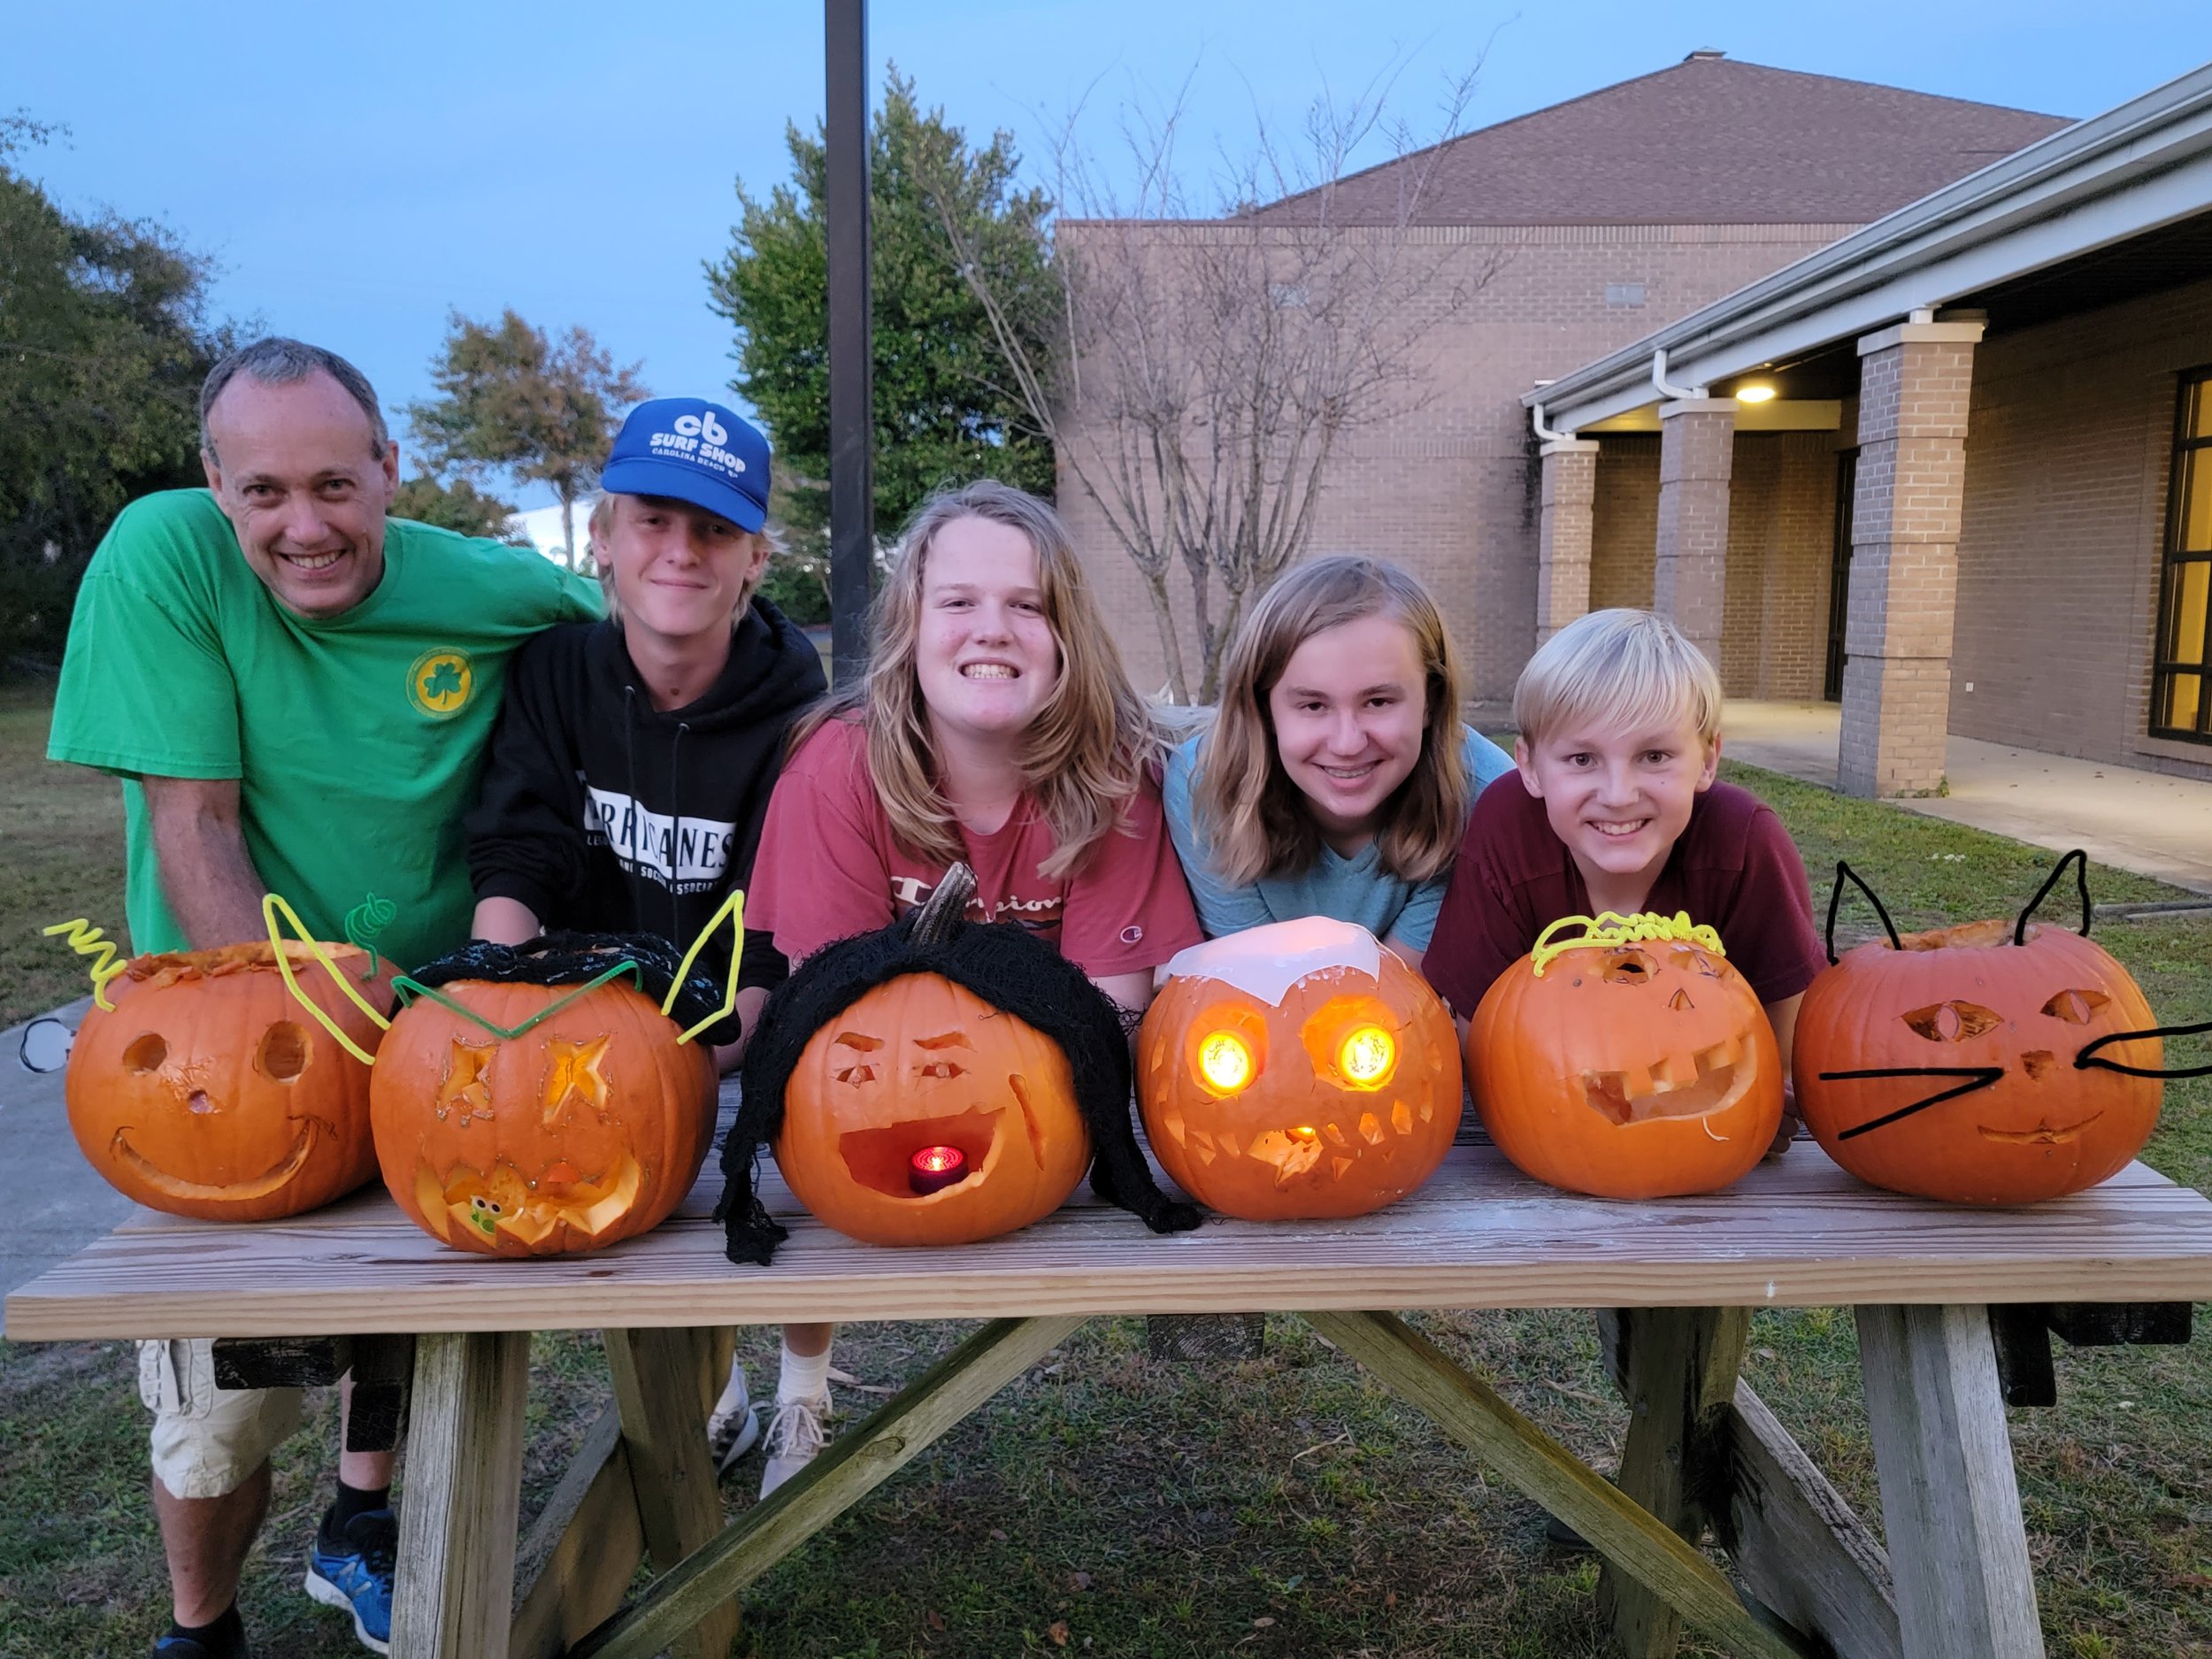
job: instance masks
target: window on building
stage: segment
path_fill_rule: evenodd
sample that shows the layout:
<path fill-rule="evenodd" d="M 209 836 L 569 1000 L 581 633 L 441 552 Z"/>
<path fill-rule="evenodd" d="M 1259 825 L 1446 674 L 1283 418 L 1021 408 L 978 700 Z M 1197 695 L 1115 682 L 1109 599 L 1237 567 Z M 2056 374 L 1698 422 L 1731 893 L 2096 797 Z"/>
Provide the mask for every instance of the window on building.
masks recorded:
<path fill-rule="evenodd" d="M 2212 620 L 2212 367 L 2186 375 L 2181 385 L 2170 485 L 2160 616 L 2152 690 L 2151 729 L 2154 734 L 2212 742 L 2212 661 L 2208 660 L 2208 620 Z"/>

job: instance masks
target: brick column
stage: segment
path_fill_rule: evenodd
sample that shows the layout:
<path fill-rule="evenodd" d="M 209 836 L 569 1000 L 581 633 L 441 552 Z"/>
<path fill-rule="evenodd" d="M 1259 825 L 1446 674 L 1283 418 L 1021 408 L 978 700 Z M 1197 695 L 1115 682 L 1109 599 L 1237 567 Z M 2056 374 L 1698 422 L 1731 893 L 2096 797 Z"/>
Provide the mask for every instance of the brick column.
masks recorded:
<path fill-rule="evenodd" d="M 1541 480 L 1536 641 L 1540 646 L 1567 624 L 1588 611 L 1598 442 L 1568 438 L 1546 442 L 1540 449 Z"/>
<path fill-rule="evenodd" d="M 1855 796 L 1887 796 L 1934 791 L 1942 780 L 1945 765 L 1963 470 L 1973 354 L 1984 325 L 1970 322 L 1910 322 L 1862 338 L 1859 423 L 1838 787 Z"/>
<path fill-rule="evenodd" d="M 1666 402 L 1660 407 L 1662 442 L 1653 609 L 1671 619 L 1719 667 L 1721 654 L 1735 407 L 1732 399 L 1701 398 Z"/>

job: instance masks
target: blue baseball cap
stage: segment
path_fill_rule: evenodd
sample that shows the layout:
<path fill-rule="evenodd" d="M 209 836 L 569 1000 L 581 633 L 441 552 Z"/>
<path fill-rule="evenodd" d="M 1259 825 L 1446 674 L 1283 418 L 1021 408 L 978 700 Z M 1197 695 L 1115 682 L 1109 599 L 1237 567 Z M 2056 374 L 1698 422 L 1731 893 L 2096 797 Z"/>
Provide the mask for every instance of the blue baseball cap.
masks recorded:
<path fill-rule="evenodd" d="M 650 400 L 637 406 L 625 421 L 601 475 L 602 488 L 611 493 L 671 497 L 715 512 L 749 533 L 760 530 L 765 522 L 771 480 L 770 447 L 754 426 L 726 407 L 698 398 L 672 397 Z"/>

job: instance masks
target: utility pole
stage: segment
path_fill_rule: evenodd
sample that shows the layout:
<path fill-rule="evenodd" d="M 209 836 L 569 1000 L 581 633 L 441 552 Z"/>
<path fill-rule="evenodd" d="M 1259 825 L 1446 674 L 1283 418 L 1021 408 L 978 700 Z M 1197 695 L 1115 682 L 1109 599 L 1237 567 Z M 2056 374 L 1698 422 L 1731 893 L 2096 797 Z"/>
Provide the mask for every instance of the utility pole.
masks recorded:
<path fill-rule="evenodd" d="M 865 618 L 871 596 L 873 544 L 870 187 L 867 78 L 866 0 L 826 0 L 826 140 L 831 536 L 831 597 L 833 678 L 841 688 L 865 670 Z"/>

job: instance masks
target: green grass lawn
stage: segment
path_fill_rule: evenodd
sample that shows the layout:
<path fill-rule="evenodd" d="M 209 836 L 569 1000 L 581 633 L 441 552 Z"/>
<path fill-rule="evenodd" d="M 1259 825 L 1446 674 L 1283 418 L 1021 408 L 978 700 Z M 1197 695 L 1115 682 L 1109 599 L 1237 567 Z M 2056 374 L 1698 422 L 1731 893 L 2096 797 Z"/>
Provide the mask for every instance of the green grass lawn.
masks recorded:
<path fill-rule="evenodd" d="M 1204 1366 L 1149 1361 L 1140 1321 L 1097 1321 L 754 1589 L 741 1650 L 778 1658 L 1048 1654 L 1546 1659 L 1608 1652 L 1593 1612 L 1594 1561 L 1546 1549 L 1541 1513 L 1470 1464 L 1432 1429 L 1294 1321 L 1273 1320 L 1263 1358 Z M 2012 1413 L 2013 1437 L 2050 1653 L 2059 1659 L 2212 1653 L 2212 1338 L 2179 1348 L 2058 1351 L 2061 1409 Z M 165 1589 L 144 1488 L 144 1422 L 121 1345 L 0 1346 L 0 1655 L 135 1656 L 162 1624 Z M 0 989 L 13 1013 L 78 994 L 73 962 L 47 972 L 34 924 L 81 913 L 119 923 L 114 787 L 38 764 L 40 710 L 20 702 L 0 707 L 0 775 L 11 880 L 0 921 Z M 1774 803 L 1800 840 L 1822 905 L 1839 855 L 1874 882 L 1902 927 L 2017 910 L 2052 863 L 2045 851 L 1740 767 L 1731 772 Z M 1626 1418 L 1605 1381 L 1586 1314 L 1511 1312 L 1424 1316 L 1417 1322 L 1601 1468 L 1617 1455 Z M 1757 1314 L 1747 1374 L 1862 1514 L 1879 1517 L 1849 1317 L 1819 1309 Z M 242 1603 L 262 1659 L 331 1659 L 358 1652 L 340 1617 L 307 1603 L 296 1587 L 309 1532 L 331 1481 L 331 1405 L 319 1397 L 315 1421 L 279 1457 L 275 1511 L 250 1569 Z M 526 1511 L 539 1504 L 606 1393 L 604 1358 L 589 1335 L 540 1338 L 534 1352 Z M 2166 918 L 2099 927 L 2168 1021 L 2212 1017 L 2212 918 Z M 841 1389 L 841 1407 L 856 1414 L 949 1348 L 968 1326 L 934 1323 L 858 1326 L 840 1338 L 838 1361 L 872 1391 Z M 2174 1084 L 2148 1162 L 2199 1188 L 2212 1187 L 2212 1083 Z M 2172 897 L 2159 883 L 2098 869 L 2099 899 Z M 773 1333 L 743 1341 L 757 1386 L 772 1376 Z M 726 1489 L 733 1514 L 750 1502 L 751 1465 Z M 38 891 L 18 894 L 19 835 Z M 1861 906 L 1848 910 L 1855 938 L 1876 926 Z"/>

